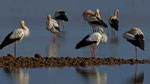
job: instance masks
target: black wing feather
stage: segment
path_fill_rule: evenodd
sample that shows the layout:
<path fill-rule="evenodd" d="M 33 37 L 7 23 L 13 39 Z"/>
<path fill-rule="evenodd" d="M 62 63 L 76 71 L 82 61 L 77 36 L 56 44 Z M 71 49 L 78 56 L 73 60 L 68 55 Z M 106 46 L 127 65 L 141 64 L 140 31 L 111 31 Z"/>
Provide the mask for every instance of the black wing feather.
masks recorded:
<path fill-rule="evenodd" d="M 7 35 L 3 41 L 0 46 L 0 50 L 1 49 L 10 44 L 20 39 L 21 38 L 10 39 L 10 35 L 11 36 L 13 32 L 11 32 L 11 33 Z"/>
<path fill-rule="evenodd" d="M 128 41 L 135 46 L 136 46 L 140 48 L 143 50 L 144 50 L 144 36 L 142 34 L 138 35 L 139 34 L 135 35 L 135 40 L 131 40 L 127 39 L 127 41 Z"/>
<path fill-rule="evenodd" d="M 56 30 L 60 32 L 60 31 L 59 27 L 55 27 Z"/>
<path fill-rule="evenodd" d="M 106 28 L 109 27 L 101 20 L 97 21 L 92 21 L 89 23 L 93 24 L 100 25 Z"/>
<path fill-rule="evenodd" d="M 61 20 L 68 21 L 68 20 L 67 16 L 63 14 L 64 15 L 60 15 L 54 18 L 57 20 Z"/>
<path fill-rule="evenodd" d="M 65 11 L 59 11 L 58 13 L 62 14 L 61 15 L 65 14 Z"/>
<path fill-rule="evenodd" d="M 87 41 L 87 37 L 88 39 L 90 35 L 88 35 L 80 41 L 76 46 L 75 48 L 78 49 L 82 47 L 88 46 L 89 45 L 93 45 L 91 44 L 98 42 L 96 41 Z"/>
<path fill-rule="evenodd" d="M 116 19 L 111 19 L 110 27 L 111 26 L 113 28 L 117 31 L 118 31 L 119 23 L 120 22 Z"/>

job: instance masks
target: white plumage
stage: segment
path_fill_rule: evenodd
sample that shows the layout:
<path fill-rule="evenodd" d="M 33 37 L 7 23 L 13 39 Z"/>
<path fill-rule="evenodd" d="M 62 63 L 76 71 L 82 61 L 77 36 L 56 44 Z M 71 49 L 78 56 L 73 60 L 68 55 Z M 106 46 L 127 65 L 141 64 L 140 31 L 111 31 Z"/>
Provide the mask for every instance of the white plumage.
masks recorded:
<path fill-rule="evenodd" d="M 93 11 L 89 10 L 85 10 L 82 15 L 83 15 L 83 17 L 93 28 L 93 32 L 96 32 L 96 27 L 107 27 L 107 25 L 103 22 L 101 18 L 101 14 L 99 10 L 100 9 L 97 9 L 95 14 Z"/>
<path fill-rule="evenodd" d="M 143 35 L 144 38 L 144 35 L 142 31 L 141 32 L 140 28 L 134 27 L 132 28 L 128 31 L 123 34 L 123 37 L 130 40 L 136 40 L 135 36 L 138 35 Z"/>
<path fill-rule="evenodd" d="M 137 47 L 138 47 L 143 50 L 144 50 L 144 42 L 145 38 L 144 40 L 144 35 L 142 31 L 141 32 L 140 28 L 132 27 L 134 28 L 132 28 L 128 31 L 123 34 L 123 37 L 127 39 L 127 41 L 134 45 L 136 48 L 136 60 L 137 58 Z"/>
<path fill-rule="evenodd" d="M 98 31 L 88 35 L 81 40 L 76 46 L 75 48 L 78 49 L 84 47 L 89 47 L 87 46 L 92 47 L 92 56 L 95 56 L 95 52 L 94 54 L 95 49 L 100 43 L 104 43 L 107 42 L 107 35 L 105 34 L 104 33 L 102 28 L 99 28 Z"/>
<path fill-rule="evenodd" d="M 11 39 L 15 39 L 20 38 L 13 43 L 18 43 L 23 39 L 24 35 L 24 30 L 19 28 L 14 30 L 13 30 L 9 38 Z"/>
<path fill-rule="evenodd" d="M 60 36 L 60 31 L 58 22 L 54 19 L 51 18 L 51 15 L 48 15 L 47 18 L 46 25 L 46 29 L 51 32 L 51 36 L 52 40 L 53 38 L 52 32 L 53 33 L 57 35 L 54 37 L 54 41 L 56 37 L 57 36 Z"/>
<path fill-rule="evenodd" d="M 14 30 L 6 36 L 2 43 L 1 42 L 0 49 L 1 49 L 10 44 L 15 44 L 14 47 L 14 56 L 16 56 L 16 44 L 20 42 L 21 42 L 24 37 L 28 37 L 30 33 L 30 32 L 24 21 L 22 21 L 20 22 L 21 28 L 18 28 Z"/>

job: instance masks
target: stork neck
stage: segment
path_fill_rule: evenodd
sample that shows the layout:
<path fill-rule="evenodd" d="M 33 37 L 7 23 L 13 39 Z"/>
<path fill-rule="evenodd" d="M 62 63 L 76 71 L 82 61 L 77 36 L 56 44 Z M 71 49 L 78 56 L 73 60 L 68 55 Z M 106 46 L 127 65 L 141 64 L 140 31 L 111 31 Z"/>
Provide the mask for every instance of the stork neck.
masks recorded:
<path fill-rule="evenodd" d="M 29 30 L 28 27 L 22 24 L 22 26 L 21 24 L 22 29 L 27 30 Z"/>
<path fill-rule="evenodd" d="M 21 26 L 24 31 L 24 37 L 28 37 L 30 33 L 30 32 L 27 26 L 23 25 L 21 25 Z"/>
<path fill-rule="evenodd" d="M 96 18 L 97 16 L 100 20 L 101 18 L 100 14 L 96 13 Z"/>
<path fill-rule="evenodd" d="M 102 35 L 103 33 L 99 30 L 98 29 L 98 33 Z"/>
<path fill-rule="evenodd" d="M 118 16 L 119 12 L 117 11 L 115 11 L 114 16 L 116 16 L 118 19 Z"/>

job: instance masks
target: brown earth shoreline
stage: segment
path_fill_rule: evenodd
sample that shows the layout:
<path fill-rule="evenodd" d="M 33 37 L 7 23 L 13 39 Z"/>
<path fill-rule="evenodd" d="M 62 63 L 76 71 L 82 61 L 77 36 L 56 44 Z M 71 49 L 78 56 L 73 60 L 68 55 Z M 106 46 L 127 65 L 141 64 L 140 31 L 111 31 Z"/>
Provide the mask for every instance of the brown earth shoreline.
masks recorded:
<path fill-rule="evenodd" d="M 73 57 L 43 57 L 38 54 L 34 54 L 36 55 L 33 57 L 14 57 L 13 55 L 9 54 L 6 56 L 0 57 L 0 68 L 32 68 L 49 67 L 58 67 L 62 68 L 66 66 L 75 67 L 86 67 L 90 66 L 107 65 L 113 65 L 130 64 L 145 64 L 150 63 L 150 60 L 143 60 L 127 59 L 122 59 L 113 57 L 105 58 L 88 57 L 87 58 L 81 57 L 71 58 Z"/>

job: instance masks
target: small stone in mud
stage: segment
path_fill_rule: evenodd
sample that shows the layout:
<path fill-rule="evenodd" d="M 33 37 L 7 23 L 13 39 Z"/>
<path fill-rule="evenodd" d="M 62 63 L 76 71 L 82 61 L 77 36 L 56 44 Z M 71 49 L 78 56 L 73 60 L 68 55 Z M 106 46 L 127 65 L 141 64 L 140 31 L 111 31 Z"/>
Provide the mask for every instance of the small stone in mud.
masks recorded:
<path fill-rule="evenodd" d="M 35 56 L 33 57 L 37 58 L 41 58 L 41 55 L 39 54 L 35 54 Z"/>
<path fill-rule="evenodd" d="M 46 67 L 62 67 L 62 68 L 66 66 L 70 66 L 77 67 L 81 66 L 82 67 L 94 66 L 103 65 L 113 65 L 130 64 L 141 64 L 150 63 L 150 60 L 141 60 L 127 59 L 113 58 L 115 57 L 104 58 L 88 57 L 87 58 L 83 57 L 78 57 L 74 58 L 70 57 L 43 57 L 39 54 L 35 54 L 35 56 L 33 57 L 26 57 L 20 56 L 22 57 L 15 57 L 14 59 L 14 56 L 10 54 L 9 54 L 6 56 L 0 57 L 0 68 L 13 68 L 11 67 L 18 68 L 26 68 L 24 67 L 29 68 Z"/>

